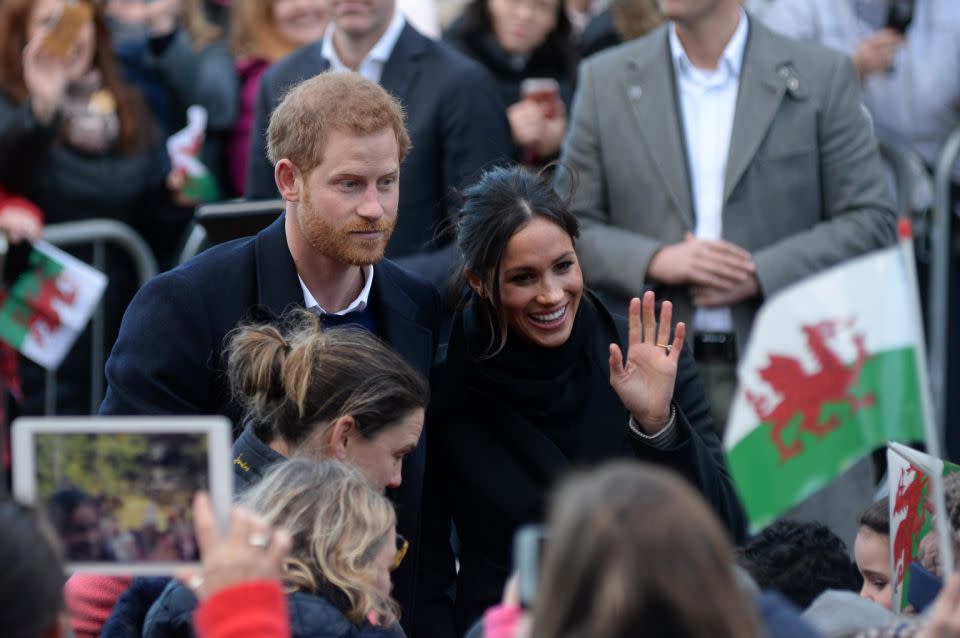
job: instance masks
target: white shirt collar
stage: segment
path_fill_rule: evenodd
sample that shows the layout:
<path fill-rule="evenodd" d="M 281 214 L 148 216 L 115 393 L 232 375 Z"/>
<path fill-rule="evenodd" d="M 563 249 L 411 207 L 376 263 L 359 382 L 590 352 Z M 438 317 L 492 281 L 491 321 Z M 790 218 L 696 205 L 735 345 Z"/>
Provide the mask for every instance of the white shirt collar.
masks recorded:
<path fill-rule="evenodd" d="M 399 10 L 395 10 L 390 23 L 381 37 L 367 54 L 364 61 L 370 60 L 385 64 L 389 58 L 406 24 L 404 17 Z M 340 59 L 333 44 L 333 34 L 336 28 L 332 20 L 327 27 L 322 44 L 321 55 L 329 61 L 333 70 L 342 70 L 345 66 Z"/>
<path fill-rule="evenodd" d="M 722 53 L 720 66 L 726 66 L 732 77 L 738 77 L 742 67 L 744 54 L 748 33 L 748 18 L 742 7 L 739 11 L 739 20 L 737 28 Z M 689 58 L 676 32 L 676 24 L 671 24 L 668 30 L 669 44 L 672 57 L 677 71 L 681 73 L 687 73 L 695 68 Z"/>
<path fill-rule="evenodd" d="M 301 278 L 298 273 L 298 279 L 303 293 L 304 301 L 304 305 L 306 309 L 316 311 L 322 314 L 344 315 L 354 312 L 361 312 L 366 309 L 371 291 L 374 273 L 374 269 L 372 265 L 367 265 L 362 267 L 362 272 L 365 280 L 364 285 L 357 298 L 343 310 L 333 313 L 329 313 L 320 306 Z"/>

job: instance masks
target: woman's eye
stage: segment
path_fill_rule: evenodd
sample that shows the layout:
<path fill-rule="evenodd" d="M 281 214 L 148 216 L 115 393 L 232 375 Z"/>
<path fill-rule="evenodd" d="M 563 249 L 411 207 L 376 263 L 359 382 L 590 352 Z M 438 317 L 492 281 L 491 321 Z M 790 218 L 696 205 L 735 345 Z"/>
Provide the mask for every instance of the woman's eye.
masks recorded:
<path fill-rule="evenodd" d="M 572 266 L 574 262 L 567 260 L 569 261 L 565 261 L 558 263 L 555 267 L 556 272 L 567 272 Z"/>
<path fill-rule="evenodd" d="M 529 274 L 522 274 L 520 275 L 515 275 L 510 279 L 511 283 L 520 284 L 528 283 L 533 280 L 533 276 Z"/>

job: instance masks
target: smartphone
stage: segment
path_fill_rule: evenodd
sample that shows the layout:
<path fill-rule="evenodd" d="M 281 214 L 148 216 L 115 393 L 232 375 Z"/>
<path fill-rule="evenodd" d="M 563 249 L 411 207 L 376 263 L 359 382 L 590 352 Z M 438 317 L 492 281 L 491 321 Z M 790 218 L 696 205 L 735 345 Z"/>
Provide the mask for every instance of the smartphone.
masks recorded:
<path fill-rule="evenodd" d="M 93 10 L 90 4 L 83 2 L 73 2 L 65 5 L 46 35 L 40 49 L 48 54 L 61 59 L 66 59 L 84 27 L 93 20 Z"/>
<path fill-rule="evenodd" d="M 560 89 L 559 84 L 554 78 L 527 78 L 521 82 L 521 98 L 532 100 L 540 105 L 546 118 L 553 118 L 557 112 L 557 103 L 560 98 Z"/>
<path fill-rule="evenodd" d="M 887 27 L 897 32 L 902 35 L 905 34 L 911 23 L 914 15 L 914 0 L 893 0 L 890 6 L 887 17 Z"/>
<path fill-rule="evenodd" d="M 518 588 L 521 607 L 530 608 L 535 600 L 538 584 L 541 559 L 545 537 L 545 528 L 540 525 L 527 525 L 518 529 L 514 537 L 514 571 L 518 576 Z"/>

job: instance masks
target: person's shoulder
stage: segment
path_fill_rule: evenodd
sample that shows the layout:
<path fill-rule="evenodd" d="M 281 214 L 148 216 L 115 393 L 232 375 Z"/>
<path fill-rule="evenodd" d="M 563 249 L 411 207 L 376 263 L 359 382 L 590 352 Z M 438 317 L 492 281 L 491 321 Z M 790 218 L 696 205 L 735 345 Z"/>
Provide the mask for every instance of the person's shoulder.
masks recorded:
<path fill-rule="evenodd" d="M 301 47 L 293 51 L 270 66 L 264 74 L 262 78 L 263 85 L 271 90 L 284 92 L 290 85 L 317 74 L 325 70 L 322 54 L 322 40 Z"/>
<path fill-rule="evenodd" d="M 663 53 L 666 45 L 666 36 L 668 25 L 664 23 L 643 36 L 603 50 L 592 55 L 582 62 L 583 71 L 605 74 L 614 68 L 619 67 L 629 61 L 642 65 L 652 58 Z"/>
<path fill-rule="evenodd" d="M 422 44 L 424 52 L 423 61 L 438 73 L 442 73 L 441 78 L 450 79 L 462 83 L 467 83 L 479 77 L 489 77 L 486 69 L 478 62 L 466 54 L 454 43 L 444 40 L 433 40 L 417 32 L 418 37 L 424 40 Z"/>
<path fill-rule="evenodd" d="M 193 592 L 184 585 L 174 580 L 169 583 L 147 613 L 143 629 L 143 638 L 158 638 L 183 637 L 191 636 L 192 616 L 197 604 L 197 599 Z"/>
<path fill-rule="evenodd" d="M 833 69 L 845 62 L 849 62 L 848 56 L 843 53 L 813 41 L 796 39 L 782 34 L 767 26 L 760 20 L 753 18 L 750 22 L 750 42 L 746 56 L 750 54 L 750 50 L 756 47 L 760 47 L 764 55 L 772 54 L 785 63 L 789 62 L 796 66 L 798 71 L 813 72 L 825 72 Z"/>
<path fill-rule="evenodd" d="M 375 266 L 376 275 L 382 277 L 395 287 L 401 290 L 414 301 L 421 302 L 435 299 L 437 295 L 436 290 L 431 284 L 419 276 L 388 259 L 384 259 Z"/>
<path fill-rule="evenodd" d="M 288 610 L 291 622 L 292 634 L 294 638 L 339 638 L 349 636 L 355 628 L 348 618 L 324 596 L 302 591 L 297 591 L 287 595 Z"/>

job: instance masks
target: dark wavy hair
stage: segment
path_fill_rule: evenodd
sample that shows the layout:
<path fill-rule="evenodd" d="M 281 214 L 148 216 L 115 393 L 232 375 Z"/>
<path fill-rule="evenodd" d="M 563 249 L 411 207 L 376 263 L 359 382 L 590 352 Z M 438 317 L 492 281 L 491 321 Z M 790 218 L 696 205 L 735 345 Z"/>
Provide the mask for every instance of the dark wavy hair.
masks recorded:
<path fill-rule="evenodd" d="M 564 1 L 560 0 L 557 5 L 556 26 L 547 36 L 544 42 L 531 53 L 530 66 L 560 66 L 571 79 L 575 79 L 577 64 L 576 48 L 572 43 L 572 26 L 565 10 Z M 452 33 L 466 42 L 477 42 L 481 36 L 493 33 L 492 18 L 489 7 L 490 0 L 473 0 L 465 7 Z"/>
<path fill-rule="evenodd" d="M 489 329 L 487 356 L 493 356 L 503 348 L 506 342 L 507 328 L 506 319 L 501 307 L 501 296 L 499 283 L 502 259 L 509 240 L 535 217 L 541 217 L 554 223 L 566 232 L 574 244 L 579 236 L 579 221 L 569 209 L 569 200 L 562 199 L 554 189 L 546 170 L 537 173 L 520 166 L 504 166 L 491 169 L 483 173 L 478 181 L 463 192 L 463 202 L 460 210 L 457 231 L 457 242 L 461 258 L 460 268 L 453 285 L 454 296 L 461 304 L 475 296 L 469 294 L 468 274 L 475 274 L 489 294 L 480 297 L 479 310 Z"/>

